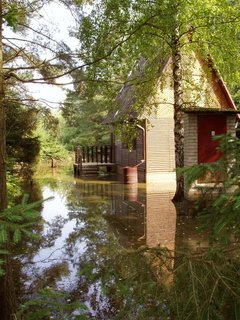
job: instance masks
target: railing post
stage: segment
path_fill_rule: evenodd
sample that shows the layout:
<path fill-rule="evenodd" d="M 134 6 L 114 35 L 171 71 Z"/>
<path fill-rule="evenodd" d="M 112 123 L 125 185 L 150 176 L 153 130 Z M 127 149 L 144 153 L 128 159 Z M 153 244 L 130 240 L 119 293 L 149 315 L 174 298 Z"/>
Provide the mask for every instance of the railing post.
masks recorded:
<path fill-rule="evenodd" d="M 81 147 L 76 147 L 75 150 L 75 156 L 74 171 L 74 175 L 81 175 L 82 169 L 82 160 Z"/>
<path fill-rule="evenodd" d="M 95 147 L 96 157 L 96 161 L 98 164 L 98 146 Z"/>
<path fill-rule="evenodd" d="M 111 144 L 110 149 L 110 157 L 109 162 L 112 163 L 113 163 L 113 148 Z"/>
<path fill-rule="evenodd" d="M 75 149 L 75 153 L 74 151 L 75 155 L 75 163 L 77 163 L 77 146 Z"/>
<path fill-rule="evenodd" d="M 89 147 L 88 146 L 86 147 L 87 151 L 87 162 L 91 161 L 90 160 L 90 153 L 89 155 L 90 151 L 89 153 Z"/>
<path fill-rule="evenodd" d="M 104 162 L 107 163 L 108 161 L 108 146 L 105 146 L 105 150 L 104 155 L 105 157 Z"/>
<path fill-rule="evenodd" d="M 76 147 L 75 152 L 75 163 L 81 163 L 82 162 L 81 149 L 80 147 Z"/>
<path fill-rule="evenodd" d="M 85 155 L 86 157 L 85 152 L 85 147 L 82 147 L 82 154 L 83 162 L 87 162 L 85 160 Z"/>
<path fill-rule="evenodd" d="M 103 163 L 103 146 L 100 146 L 100 162 Z"/>
<path fill-rule="evenodd" d="M 95 159 L 94 154 L 94 148 L 92 145 L 91 150 L 91 157 L 92 155 L 91 159 L 93 163 Z"/>

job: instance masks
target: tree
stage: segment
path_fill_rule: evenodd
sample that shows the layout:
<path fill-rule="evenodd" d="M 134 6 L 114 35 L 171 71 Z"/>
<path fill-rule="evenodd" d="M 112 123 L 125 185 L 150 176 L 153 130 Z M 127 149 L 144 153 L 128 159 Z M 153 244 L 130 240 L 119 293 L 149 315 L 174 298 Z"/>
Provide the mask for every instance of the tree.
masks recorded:
<path fill-rule="evenodd" d="M 53 168 L 57 166 L 57 161 L 64 159 L 68 154 L 68 153 L 61 140 L 60 127 L 59 121 L 57 117 L 51 114 L 51 110 L 50 112 L 47 108 L 45 111 L 45 115 L 41 117 L 41 118 L 38 122 L 37 131 L 36 129 L 35 134 L 39 140 L 41 145 L 40 156 L 42 160 L 51 160 L 51 167 Z"/>
<path fill-rule="evenodd" d="M 38 116 L 41 111 L 34 103 L 32 105 L 24 106 L 21 100 L 24 99 L 18 93 L 11 91 L 11 99 L 6 104 L 7 113 L 6 114 L 6 148 L 8 156 L 18 163 L 22 162 L 29 164 L 33 163 L 39 153 L 40 145 L 38 138 L 34 136 L 34 131 L 36 128 Z"/>
<path fill-rule="evenodd" d="M 96 89 L 90 97 L 85 84 L 84 86 L 76 84 L 74 90 L 69 92 L 65 101 L 61 109 L 61 112 L 66 124 L 63 127 L 64 143 L 66 143 L 69 150 L 79 145 L 91 146 L 109 143 L 110 137 L 109 129 L 101 124 L 107 114 L 107 100 Z M 79 74 L 77 73 L 73 77 L 77 82 L 79 78 Z"/>
<path fill-rule="evenodd" d="M 3 17 L 2 13 L 3 11 L 2 4 L 2 0 L 0 0 L 0 138 L 0 191 L 0 211 L 4 210 L 6 208 L 7 204 L 7 197 L 6 176 L 6 163 L 5 156 L 6 152 L 5 123 L 5 118 L 4 97 L 3 76 L 3 60 L 2 39 L 2 33 Z"/>
<path fill-rule="evenodd" d="M 116 2 L 112 0 L 95 1 L 90 11 L 86 11 L 80 27 L 79 37 L 81 41 L 81 52 L 80 56 L 89 66 L 87 72 L 89 81 L 95 80 L 94 85 L 98 84 L 107 91 L 110 85 L 122 85 L 128 81 L 133 85 L 137 85 L 142 93 L 136 97 L 135 110 L 141 113 L 144 100 L 147 96 L 146 91 L 156 83 L 159 61 L 156 57 L 163 57 L 172 56 L 173 68 L 172 76 L 174 92 L 174 118 L 175 126 L 174 130 L 175 140 L 176 168 L 183 167 L 183 111 L 184 101 L 183 97 L 184 87 L 184 80 L 181 60 L 183 50 L 196 50 L 206 57 L 212 56 L 218 69 L 222 72 L 230 83 L 236 74 L 239 63 L 238 55 L 240 16 L 238 3 L 229 0 L 217 1 L 208 1 L 204 0 L 192 1 L 177 0 L 173 1 L 164 0 L 154 1 L 141 0 L 137 1 L 123 0 Z M 149 71 L 139 79 L 129 79 L 127 75 L 141 56 L 149 61 Z M 180 200 L 183 196 L 183 177 L 177 179 L 177 188 L 174 200 Z M 108 95 L 110 102 L 114 103 L 113 95 Z M 91 61 L 96 61 L 92 65 Z"/>
<path fill-rule="evenodd" d="M 7 108 L 8 104 L 18 103 L 12 95 L 12 88 L 19 93 L 27 90 L 25 84 L 32 83 L 46 83 L 57 84 L 56 80 L 62 76 L 68 74 L 74 67 L 74 63 L 72 59 L 72 54 L 67 46 L 64 42 L 55 40 L 44 25 L 38 25 L 30 23 L 34 19 L 41 19 L 41 8 L 45 5 L 54 1 L 48 0 L 14 1 L 8 0 L 4 2 L 4 7 L 2 0 L 0 2 L 0 101 L 0 211 L 6 208 L 7 204 L 6 175 L 6 125 L 5 121 Z M 24 97 L 21 102 L 25 105 L 32 107 L 32 103 L 37 102 L 31 97 Z M 7 29 L 11 28 L 16 33 L 4 32 L 3 27 Z M 59 1 L 59 3 L 64 3 L 64 1 Z"/>

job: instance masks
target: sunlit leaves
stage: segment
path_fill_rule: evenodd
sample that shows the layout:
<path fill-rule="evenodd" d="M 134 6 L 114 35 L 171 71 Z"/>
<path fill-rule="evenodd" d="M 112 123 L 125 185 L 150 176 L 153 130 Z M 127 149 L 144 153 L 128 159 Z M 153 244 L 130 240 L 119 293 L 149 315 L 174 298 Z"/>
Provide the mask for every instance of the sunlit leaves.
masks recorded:
<path fill-rule="evenodd" d="M 97 61 L 87 68 L 88 76 L 93 79 L 103 79 L 108 80 L 125 79 L 136 61 L 143 56 L 153 62 L 153 58 L 157 55 L 170 55 L 173 48 L 172 40 L 175 30 L 175 15 L 178 19 L 181 45 L 191 50 L 201 51 L 203 56 L 210 53 L 213 57 L 216 64 L 224 74 L 224 78 L 229 80 L 231 85 L 238 68 L 238 56 L 240 21 L 239 4 L 224 1 L 188 0 L 168 1 L 164 0 L 160 1 L 123 1 L 104 0 L 94 2 L 89 11 L 85 12 L 80 27 L 79 37 L 81 41 L 81 58 L 85 61 Z M 142 91 L 145 91 L 145 82 L 142 86 Z"/>

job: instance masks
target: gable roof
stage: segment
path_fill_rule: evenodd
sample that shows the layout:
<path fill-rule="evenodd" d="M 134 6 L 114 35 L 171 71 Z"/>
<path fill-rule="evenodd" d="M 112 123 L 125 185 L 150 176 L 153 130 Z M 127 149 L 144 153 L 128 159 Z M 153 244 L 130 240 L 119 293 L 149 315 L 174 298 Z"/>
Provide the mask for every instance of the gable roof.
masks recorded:
<path fill-rule="evenodd" d="M 237 110 L 237 108 L 231 96 L 230 92 L 229 92 L 225 83 L 223 79 L 220 75 L 216 68 L 214 66 L 213 59 L 209 56 L 207 60 L 208 61 L 201 59 L 203 64 L 204 64 L 210 69 L 211 73 L 212 79 L 218 86 L 221 90 L 221 93 L 226 100 L 230 108 L 233 109 Z M 217 91 L 217 88 L 216 89 Z"/>
<path fill-rule="evenodd" d="M 110 124 L 120 120 L 124 116 L 128 114 L 130 119 L 137 119 L 137 112 L 132 108 L 136 102 L 136 97 L 137 91 L 135 86 L 143 84 L 147 81 L 144 78 L 145 74 L 145 70 L 149 64 L 149 62 L 147 59 L 141 58 L 136 66 L 133 71 L 131 71 L 128 77 L 127 83 L 121 88 L 118 94 L 115 99 L 116 105 L 115 110 L 107 116 L 103 122 L 103 124 Z M 158 64 L 157 79 L 163 74 L 171 59 L 172 58 L 162 59 L 158 59 Z"/>
<path fill-rule="evenodd" d="M 136 98 L 135 96 L 136 92 L 135 87 L 136 83 L 135 81 L 137 78 L 140 84 L 143 78 L 145 69 L 148 63 L 147 59 L 141 59 L 137 66 L 137 70 L 130 73 L 127 83 L 122 87 L 117 96 L 115 100 L 116 102 L 116 108 L 114 112 L 109 114 L 103 122 L 105 124 L 110 124 L 120 120 L 120 119 L 128 114 L 129 119 L 137 119 L 137 113 L 133 108 L 133 107 L 136 102 Z M 219 99 L 226 102 L 227 106 L 219 108 L 204 107 L 190 106 L 183 109 L 184 112 L 233 112 L 238 113 L 236 106 L 221 76 L 213 65 L 213 60 L 208 57 L 208 60 L 199 59 L 201 65 L 207 67 L 210 71 L 210 81 L 208 81 L 211 85 L 214 92 L 216 96 L 219 96 Z M 170 56 L 169 58 L 160 60 L 159 64 L 158 75 L 158 79 L 163 75 L 169 66 L 172 62 L 172 58 Z"/>

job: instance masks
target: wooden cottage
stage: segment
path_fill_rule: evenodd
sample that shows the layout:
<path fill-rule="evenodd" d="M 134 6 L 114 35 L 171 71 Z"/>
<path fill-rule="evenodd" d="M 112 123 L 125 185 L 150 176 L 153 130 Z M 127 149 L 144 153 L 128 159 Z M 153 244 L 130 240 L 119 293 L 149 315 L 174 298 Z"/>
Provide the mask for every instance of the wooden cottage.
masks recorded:
<path fill-rule="evenodd" d="M 140 124 L 137 128 L 137 137 L 134 143 L 131 151 L 129 151 L 124 143 L 116 137 L 114 142 L 115 148 L 115 161 L 118 173 L 123 175 L 123 168 L 127 166 L 133 167 L 137 165 L 138 171 L 138 182 L 160 182 L 171 174 L 175 172 L 175 159 L 173 107 L 174 99 L 173 95 L 172 74 L 172 60 L 170 58 L 163 63 L 154 94 L 148 97 L 146 104 L 142 106 L 143 110 L 141 116 L 131 110 L 134 103 L 133 92 L 133 86 L 129 84 L 124 86 L 119 93 L 116 99 L 118 108 L 114 114 L 109 117 L 105 122 L 113 124 L 119 119 L 119 114 L 126 115 L 131 119 L 138 118 Z M 219 155 L 216 151 L 216 142 L 211 140 L 213 136 L 229 132 L 235 135 L 236 111 L 236 107 L 223 81 L 209 63 L 200 58 L 197 54 L 193 53 L 183 58 L 184 82 L 184 157 L 186 166 L 201 163 L 214 161 L 218 159 Z M 149 113 L 148 104 L 154 106 Z"/>

